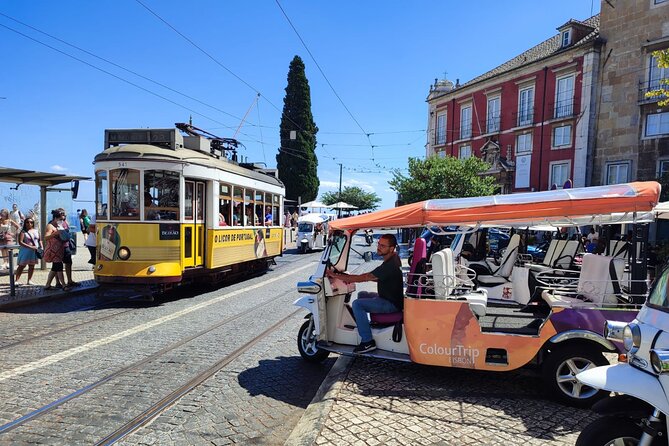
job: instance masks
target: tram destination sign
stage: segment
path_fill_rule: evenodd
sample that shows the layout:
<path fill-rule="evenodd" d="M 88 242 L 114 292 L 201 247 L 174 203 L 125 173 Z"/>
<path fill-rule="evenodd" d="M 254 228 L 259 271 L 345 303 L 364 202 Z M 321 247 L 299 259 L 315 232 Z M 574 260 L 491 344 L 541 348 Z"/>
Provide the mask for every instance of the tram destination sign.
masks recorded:
<path fill-rule="evenodd" d="M 159 226 L 159 232 L 160 230 L 159 239 L 162 240 L 180 240 L 180 224 L 169 224 L 161 223 Z"/>

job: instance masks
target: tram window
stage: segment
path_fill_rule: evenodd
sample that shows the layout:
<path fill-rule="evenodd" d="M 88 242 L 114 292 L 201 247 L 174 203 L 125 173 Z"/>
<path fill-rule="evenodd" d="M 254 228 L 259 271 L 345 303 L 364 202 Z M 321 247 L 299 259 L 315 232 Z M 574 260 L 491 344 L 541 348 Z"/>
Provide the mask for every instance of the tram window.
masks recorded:
<path fill-rule="evenodd" d="M 194 183 L 191 181 L 186 181 L 185 184 L 184 211 L 185 209 L 185 219 L 189 220 L 193 220 L 194 214 L 193 204 L 194 194 L 195 193 L 194 188 Z"/>
<path fill-rule="evenodd" d="M 145 200 L 144 205 L 145 219 L 152 220 L 178 220 L 179 212 L 179 174 L 175 172 L 158 170 L 148 170 L 144 172 L 144 194 Z"/>
<path fill-rule="evenodd" d="M 220 184 L 219 201 L 219 226 L 227 226 L 231 225 L 232 205 L 232 200 L 231 202 L 232 195 L 231 186 L 226 184 Z"/>
<path fill-rule="evenodd" d="M 96 181 L 95 185 L 96 189 L 96 219 L 107 219 L 108 217 L 107 213 L 108 207 L 108 197 L 109 191 L 108 187 L 107 172 L 105 171 L 96 171 Z"/>
<path fill-rule="evenodd" d="M 204 183 L 197 183 L 197 190 L 196 211 L 197 221 L 202 221 L 204 217 L 204 204 L 205 198 L 204 187 Z"/>
<path fill-rule="evenodd" d="M 259 225 L 265 221 L 264 202 L 264 195 L 262 191 L 255 191 L 255 217 L 256 221 L 255 225 Z"/>
<path fill-rule="evenodd" d="M 244 189 L 236 186 L 233 189 L 233 224 L 236 226 L 240 226 L 244 220 L 243 190 Z"/>
<path fill-rule="evenodd" d="M 279 226 L 280 224 L 280 204 L 279 195 L 272 195 L 272 204 L 273 202 L 272 211 L 272 222 L 274 226 Z"/>
<path fill-rule="evenodd" d="M 110 171 L 111 197 L 111 218 L 132 219 L 139 219 L 139 180 L 140 176 L 139 171 L 131 169 L 117 169 Z"/>
<path fill-rule="evenodd" d="M 244 194 L 244 205 L 245 205 L 243 226 L 248 226 L 257 225 L 256 221 L 257 217 L 254 211 L 254 191 L 251 189 L 245 189 Z"/>

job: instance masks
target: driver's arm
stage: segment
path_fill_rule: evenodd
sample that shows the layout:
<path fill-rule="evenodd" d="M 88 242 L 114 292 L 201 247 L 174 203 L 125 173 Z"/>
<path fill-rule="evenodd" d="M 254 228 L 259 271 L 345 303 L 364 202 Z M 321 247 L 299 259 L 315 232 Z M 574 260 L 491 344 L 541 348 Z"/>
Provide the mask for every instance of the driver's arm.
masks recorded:
<path fill-rule="evenodd" d="M 341 280 L 346 283 L 353 283 L 373 281 L 378 281 L 377 277 L 370 273 L 358 274 L 360 275 L 342 273 L 333 271 L 329 269 L 326 271 L 326 275 L 331 278 Z"/>

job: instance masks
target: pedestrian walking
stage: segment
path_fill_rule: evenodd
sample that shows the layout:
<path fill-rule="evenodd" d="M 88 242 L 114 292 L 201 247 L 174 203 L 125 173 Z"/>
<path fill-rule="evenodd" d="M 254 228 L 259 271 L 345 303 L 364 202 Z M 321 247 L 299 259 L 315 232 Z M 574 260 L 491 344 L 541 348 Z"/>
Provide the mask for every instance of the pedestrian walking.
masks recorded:
<path fill-rule="evenodd" d="M 82 209 L 79 215 L 79 220 L 81 231 L 84 236 L 84 241 L 87 236 L 89 232 L 89 226 L 91 222 L 91 219 L 86 209 Z"/>
<path fill-rule="evenodd" d="M 87 238 L 85 240 L 84 244 L 88 249 L 90 254 L 90 258 L 88 262 L 90 264 L 95 265 L 96 261 L 96 227 L 95 223 L 90 223 L 88 227 L 89 230 Z"/>
<path fill-rule="evenodd" d="M 14 241 L 18 240 L 17 234 L 20 233 L 21 229 L 23 226 L 23 222 L 25 218 L 24 214 L 19 210 L 18 206 L 15 202 L 12 206 L 12 210 L 9 215 L 11 220 L 15 222 L 16 226 L 12 225 L 10 229 L 13 235 Z"/>
<path fill-rule="evenodd" d="M 15 240 L 14 235 L 16 228 L 20 229 L 20 226 L 10 218 L 8 209 L 4 208 L 0 210 L 0 254 L 2 257 L 2 265 L 1 269 L 9 269 L 9 250 L 4 246 L 14 244 Z"/>
<path fill-rule="evenodd" d="M 76 244 L 74 234 L 71 233 L 69 225 L 67 221 L 66 212 L 62 207 L 58 209 L 61 213 L 61 219 L 58 227 L 63 243 L 64 252 L 63 261 L 65 272 L 65 276 L 67 280 L 67 287 L 73 287 L 80 286 L 78 282 L 73 281 L 72 274 L 72 255 L 74 255 L 76 251 Z"/>
<path fill-rule="evenodd" d="M 68 289 L 65 285 L 63 273 L 63 261 L 65 252 L 64 245 L 59 228 L 61 220 L 65 218 L 65 214 L 58 209 L 51 210 L 52 215 L 52 219 L 47 225 L 45 232 L 46 247 L 44 253 L 44 261 L 52 263 L 51 271 L 49 272 L 44 290 L 47 291 L 53 288 L 51 284 L 54 278 L 56 279 L 56 287 L 60 287 L 67 291 Z"/>
<path fill-rule="evenodd" d="M 35 228 L 35 221 L 31 218 L 26 218 L 23 223 L 22 231 L 19 233 L 18 242 L 20 246 L 18 257 L 18 266 L 15 275 L 15 280 L 18 285 L 21 276 L 26 266 L 28 266 L 28 272 L 27 285 L 37 285 L 31 281 L 34 271 L 34 267 L 38 262 L 43 252 L 43 247 L 39 233 Z"/>

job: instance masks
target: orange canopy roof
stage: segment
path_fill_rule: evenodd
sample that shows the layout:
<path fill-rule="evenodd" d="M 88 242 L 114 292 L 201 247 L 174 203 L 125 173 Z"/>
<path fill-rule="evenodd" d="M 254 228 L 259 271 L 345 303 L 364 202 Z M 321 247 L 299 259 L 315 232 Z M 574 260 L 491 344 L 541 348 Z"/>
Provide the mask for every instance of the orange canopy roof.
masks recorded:
<path fill-rule="evenodd" d="M 480 197 L 429 200 L 357 216 L 334 220 L 329 226 L 333 229 L 356 229 L 390 227 L 394 228 L 428 226 L 440 226 L 464 224 L 523 222 L 549 222 L 555 219 L 567 220 L 574 217 L 591 216 L 602 214 L 641 212 L 651 211 L 659 201 L 660 185 L 654 181 L 611 185 Z"/>

